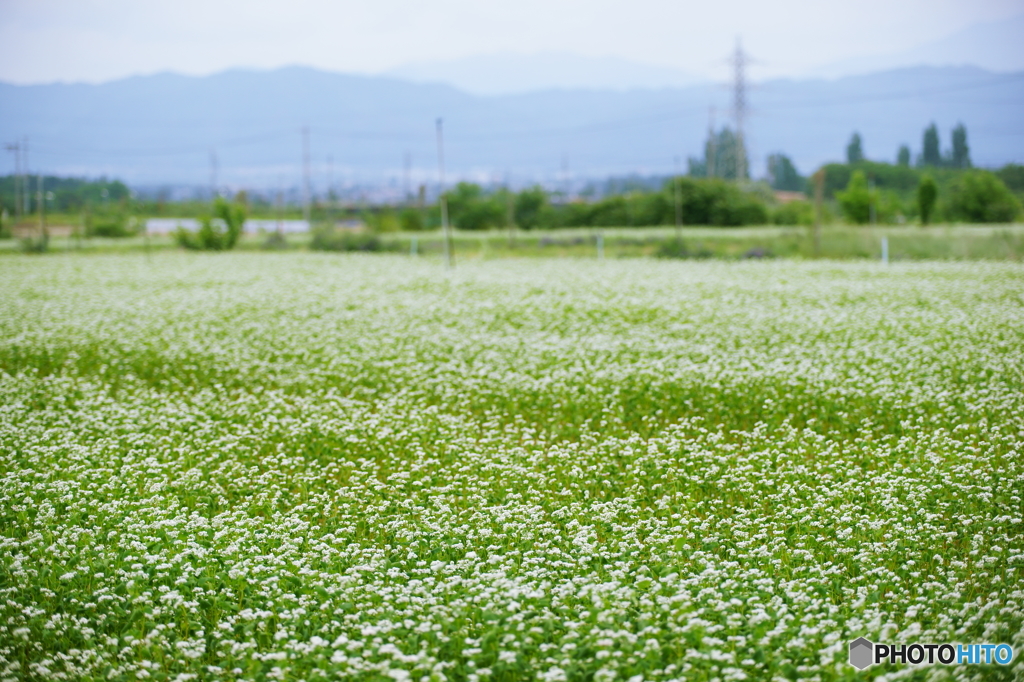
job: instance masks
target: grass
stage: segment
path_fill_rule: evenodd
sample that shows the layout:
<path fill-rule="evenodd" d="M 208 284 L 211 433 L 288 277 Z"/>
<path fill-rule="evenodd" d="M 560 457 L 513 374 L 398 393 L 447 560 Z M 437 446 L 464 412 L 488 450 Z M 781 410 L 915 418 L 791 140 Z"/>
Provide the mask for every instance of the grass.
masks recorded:
<path fill-rule="evenodd" d="M 829 226 L 823 228 L 820 249 L 816 251 L 812 228 L 771 226 L 736 228 L 685 227 L 680 232 L 671 227 L 570 229 L 530 232 L 518 231 L 510 237 L 508 231 L 486 232 L 455 232 L 456 256 L 472 260 L 501 258 L 570 257 L 592 258 L 597 256 L 597 235 L 602 235 L 604 258 L 627 258 L 657 255 L 664 247 L 680 238 L 691 257 L 737 259 L 752 257 L 787 258 L 880 259 L 882 236 L 889 240 L 890 260 L 1024 260 L 1024 225 L 944 225 L 925 228 L 910 226 L 863 227 Z M 177 248 L 173 238 L 167 234 L 121 239 L 51 237 L 50 250 L 56 252 L 94 252 L 157 251 Z M 380 235 L 383 243 L 398 252 L 412 253 L 415 240 L 415 250 L 419 255 L 439 256 L 443 249 L 440 232 L 396 233 Z M 309 234 L 288 234 L 283 244 L 269 244 L 267 235 L 244 235 L 239 246 L 241 250 L 307 249 L 310 239 Z M 0 253 L 18 251 L 22 246 L 17 240 L 1 240 Z"/>
<path fill-rule="evenodd" d="M 868 679 L 898 672 L 903 678 L 1010 679 L 1021 676 L 1024 459 L 1024 268 L 1012 263 L 737 262 L 636 259 L 465 259 L 450 273 L 431 257 L 297 253 L 192 254 L 154 250 L 148 259 L 132 253 L 5 258 L 0 280 L 0 679 L 167 680 L 616 680 Z M 1018 653 L 1011 666 L 914 667 L 879 665 L 857 674 L 846 662 L 846 642 L 862 635 L 876 642 L 1008 642 Z"/>

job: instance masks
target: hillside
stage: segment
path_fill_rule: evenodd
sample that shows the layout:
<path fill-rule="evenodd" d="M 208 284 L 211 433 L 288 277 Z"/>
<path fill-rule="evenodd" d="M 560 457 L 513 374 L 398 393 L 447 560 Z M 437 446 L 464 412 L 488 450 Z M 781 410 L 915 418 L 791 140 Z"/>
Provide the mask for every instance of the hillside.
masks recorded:
<path fill-rule="evenodd" d="M 447 165 L 450 175 L 485 180 L 511 175 L 516 182 L 617 173 L 670 171 L 673 156 L 700 155 L 707 129 L 709 106 L 716 106 L 723 124 L 729 103 L 729 89 L 719 84 L 625 91 L 601 90 L 552 90 L 505 96 L 475 96 L 444 85 L 417 84 L 389 77 L 356 76 L 292 67 L 269 71 L 232 70 L 204 78 L 165 74 L 129 78 L 99 85 L 59 84 L 20 86 L 0 83 L 0 142 L 9 143 L 28 136 L 30 168 L 60 174 L 115 175 L 134 183 L 209 184 L 212 152 L 216 154 L 219 183 L 272 187 L 296 185 L 301 175 L 301 126 L 309 125 L 314 186 L 321 189 L 331 182 L 375 182 L 401 178 L 405 154 L 411 158 L 413 182 L 436 179 L 435 118 L 444 116 Z M 949 131 L 959 120 L 967 124 L 972 157 L 980 166 L 1024 161 L 1024 73 L 998 74 L 971 67 L 921 67 L 832 80 L 777 80 L 757 84 L 750 92 L 751 115 L 748 137 L 754 174 L 764 174 L 764 156 L 775 151 L 787 152 L 805 174 L 822 162 L 840 159 L 852 130 L 860 131 L 869 158 L 892 159 L 902 142 L 918 150 L 923 127 L 935 120 L 947 145 Z"/>

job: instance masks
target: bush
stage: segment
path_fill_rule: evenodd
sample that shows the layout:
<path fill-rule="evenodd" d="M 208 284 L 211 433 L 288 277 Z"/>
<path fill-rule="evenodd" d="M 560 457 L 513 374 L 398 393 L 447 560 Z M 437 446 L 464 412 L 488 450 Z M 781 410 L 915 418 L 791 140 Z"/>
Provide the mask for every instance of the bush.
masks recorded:
<path fill-rule="evenodd" d="M 517 226 L 522 229 L 529 230 L 539 227 L 544 215 L 544 210 L 548 205 L 546 192 L 538 186 L 522 191 L 516 196 L 514 204 L 514 219 Z"/>
<path fill-rule="evenodd" d="M 777 207 L 772 214 L 772 222 L 777 225 L 802 226 L 809 226 L 814 224 L 814 207 L 810 202 L 800 200 L 798 201 L 792 201 Z"/>
<path fill-rule="evenodd" d="M 425 229 L 425 222 L 421 211 L 414 208 L 406 208 L 399 214 L 399 223 L 402 231 L 421 231 Z"/>
<path fill-rule="evenodd" d="M 713 256 L 712 252 L 700 245 L 695 249 L 690 248 L 684 240 L 680 238 L 674 238 L 660 243 L 656 252 L 657 256 L 663 258 L 694 259 L 700 259 L 709 258 Z"/>
<path fill-rule="evenodd" d="M 765 224 L 769 222 L 768 209 L 759 196 L 742 190 L 734 184 L 721 179 L 698 179 L 685 178 L 679 181 L 682 202 L 683 222 L 687 225 L 734 226 Z M 674 220 L 674 200 L 665 203 L 667 214 L 660 224 L 672 224 Z M 666 187 L 666 192 L 673 192 L 671 181 Z"/>
<path fill-rule="evenodd" d="M 310 244 L 310 250 L 345 252 L 376 252 L 385 250 L 385 246 L 377 235 L 365 232 L 357 232 L 327 228 L 322 228 L 314 231 Z"/>
<path fill-rule="evenodd" d="M 858 170 L 853 173 L 845 191 L 841 191 L 836 193 L 839 202 L 845 217 L 854 223 L 861 224 L 869 222 L 870 218 L 871 204 L 873 200 L 873 193 L 869 190 L 867 180 L 863 171 Z"/>
<path fill-rule="evenodd" d="M 175 234 L 176 241 L 182 247 L 193 250 L 212 250 L 216 251 L 232 249 L 236 244 L 241 234 L 246 215 L 244 206 L 237 204 L 230 204 L 222 198 L 218 198 L 215 203 L 214 210 L 215 219 L 208 216 L 202 218 L 200 222 L 200 228 L 195 232 L 179 227 Z"/>
<path fill-rule="evenodd" d="M 984 223 L 993 223 L 1012 222 L 1021 215 L 1021 205 L 999 177 L 992 172 L 981 170 L 973 170 L 965 173 L 952 184 L 948 206 L 949 217 L 969 222 Z"/>
<path fill-rule="evenodd" d="M 87 218 L 86 231 L 89 236 L 112 238 L 122 238 L 131 236 L 135 233 L 124 215 L 116 214 L 118 215 L 95 217 L 97 218 Z"/>
<path fill-rule="evenodd" d="M 399 218 L 391 209 L 382 209 L 374 212 L 367 212 L 363 217 L 363 221 L 370 230 L 376 233 L 384 233 L 397 232 L 401 227 Z"/>

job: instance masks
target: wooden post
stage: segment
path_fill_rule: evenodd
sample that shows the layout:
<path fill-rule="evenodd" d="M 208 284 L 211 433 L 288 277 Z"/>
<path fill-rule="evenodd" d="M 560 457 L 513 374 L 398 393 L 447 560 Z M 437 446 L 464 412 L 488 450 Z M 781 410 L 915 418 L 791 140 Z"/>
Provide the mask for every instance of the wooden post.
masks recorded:
<path fill-rule="evenodd" d="M 823 217 L 823 188 L 825 176 L 824 169 L 819 169 L 813 176 L 814 183 L 815 205 L 814 244 L 814 253 L 815 257 L 820 257 L 821 253 L 821 233 Z"/>

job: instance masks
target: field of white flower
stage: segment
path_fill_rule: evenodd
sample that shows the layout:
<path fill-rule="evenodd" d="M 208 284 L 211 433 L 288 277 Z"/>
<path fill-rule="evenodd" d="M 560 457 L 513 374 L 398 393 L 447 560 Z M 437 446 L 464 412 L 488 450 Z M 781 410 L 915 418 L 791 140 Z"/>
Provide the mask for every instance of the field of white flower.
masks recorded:
<path fill-rule="evenodd" d="M 1014 264 L 755 263 L 551 260 L 463 263 L 451 274 L 434 262 L 403 257 L 273 254 L 4 257 L 0 277 L 0 680 L 19 680 L 560 680 L 1011 679 L 1024 677 L 1024 269 Z M 1011 666 L 875 666 L 860 674 L 847 664 L 847 641 L 862 635 L 881 642 L 1007 642 L 1017 653 Z"/>

